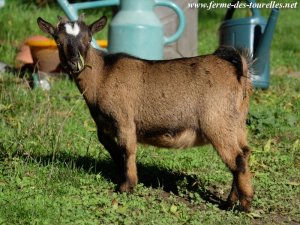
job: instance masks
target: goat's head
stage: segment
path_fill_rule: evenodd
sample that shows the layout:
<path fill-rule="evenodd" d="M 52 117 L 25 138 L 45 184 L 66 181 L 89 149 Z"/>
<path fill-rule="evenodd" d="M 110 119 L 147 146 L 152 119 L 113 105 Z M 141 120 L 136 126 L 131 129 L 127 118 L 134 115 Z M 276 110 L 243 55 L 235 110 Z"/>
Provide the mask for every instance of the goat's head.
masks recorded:
<path fill-rule="evenodd" d="M 83 22 L 84 16 L 82 13 L 77 21 L 72 22 L 65 18 L 58 17 L 59 21 L 56 27 L 39 17 L 37 20 L 38 25 L 42 31 L 52 36 L 56 42 L 58 47 L 61 64 L 64 69 L 71 73 L 75 74 L 80 72 L 84 69 L 85 65 L 85 58 L 91 42 L 93 34 L 103 29 L 105 25 L 107 20 L 105 16 L 102 17 L 90 25 L 86 25 L 84 21 Z"/>

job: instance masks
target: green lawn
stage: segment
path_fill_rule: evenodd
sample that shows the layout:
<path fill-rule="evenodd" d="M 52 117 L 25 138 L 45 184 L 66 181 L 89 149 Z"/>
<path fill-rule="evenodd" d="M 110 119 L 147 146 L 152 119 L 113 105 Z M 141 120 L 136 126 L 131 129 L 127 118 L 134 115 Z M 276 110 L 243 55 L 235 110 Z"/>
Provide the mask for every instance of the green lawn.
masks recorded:
<path fill-rule="evenodd" d="M 49 92 L 38 89 L 31 90 L 28 85 L 27 76 L 21 78 L 9 73 L 0 73 L 0 224 L 223 224 L 300 224 L 300 76 L 289 76 L 300 72 L 300 42 L 297 35 L 300 28 L 300 8 L 293 10 L 282 10 L 272 45 L 271 62 L 271 88 L 265 91 L 256 90 L 252 97 L 248 123 L 250 144 L 253 150 L 250 164 L 254 179 L 255 195 L 251 214 L 247 214 L 236 211 L 227 211 L 220 209 L 230 189 L 231 176 L 215 152 L 211 147 L 194 148 L 189 150 L 168 150 L 151 147 L 139 146 L 138 155 L 138 169 L 140 182 L 133 194 L 118 194 L 115 190 L 113 165 L 107 152 L 97 141 L 95 126 L 90 116 L 85 103 L 75 85 L 67 79 L 53 81 Z M 54 23 L 57 15 L 64 14 L 52 3 L 48 6 L 39 8 L 34 4 L 29 4 L 25 1 L 9 0 L 4 8 L 0 8 L 0 61 L 13 64 L 17 48 L 25 37 L 35 34 L 41 34 L 36 24 L 36 19 L 39 15 Z M 199 54 L 212 52 L 217 46 L 217 29 L 226 10 L 201 11 L 199 15 Z M 91 22 L 101 14 L 91 9 L 86 19 Z M 267 10 L 263 10 L 263 15 L 268 15 Z"/>

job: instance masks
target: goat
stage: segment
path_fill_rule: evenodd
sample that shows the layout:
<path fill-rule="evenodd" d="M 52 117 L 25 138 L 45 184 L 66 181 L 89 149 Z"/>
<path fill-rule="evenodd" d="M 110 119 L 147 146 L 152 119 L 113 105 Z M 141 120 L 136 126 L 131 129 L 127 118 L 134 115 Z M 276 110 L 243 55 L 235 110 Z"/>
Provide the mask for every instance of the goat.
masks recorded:
<path fill-rule="evenodd" d="M 231 207 L 239 201 L 241 210 L 248 211 L 253 197 L 253 192 L 248 161 L 251 151 L 247 144 L 246 121 L 249 105 L 249 100 L 252 88 L 250 79 L 251 71 L 251 59 L 241 51 L 226 47 L 219 47 L 213 54 L 195 57 L 153 61 L 140 59 L 123 53 L 113 54 L 107 54 L 91 46 L 92 35 L 103 29 L 107 21 L 105 15 L 88 26 L 83 20 L 83 15 L 76 21 L 72 22 L 64 18 L 59 17 L 59 23 L 55 26 L 39 17 L 37 22 L 41 30 L 54 38 L 58 47 L 61 64 L 73 77 L 77 86 L 84 98 L 97 127 L 98 137 L 103 146 L 107 149 L 116 165 L 119 191 L 124 192 L 130 192 L 138 181 L 136 163 L 137 142 L 167 148 L 185 148 L 207 144 L 211 143 L 233 175 L 232 188 L 227 200 L 227 205 Z"/>

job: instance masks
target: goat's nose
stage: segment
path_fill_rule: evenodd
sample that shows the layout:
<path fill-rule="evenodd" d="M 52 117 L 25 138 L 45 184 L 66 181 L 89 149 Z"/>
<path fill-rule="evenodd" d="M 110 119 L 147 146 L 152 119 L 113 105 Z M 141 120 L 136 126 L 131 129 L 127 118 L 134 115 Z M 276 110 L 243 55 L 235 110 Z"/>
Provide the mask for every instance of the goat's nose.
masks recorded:
<path fill-rule="evenodd" d="M 74 58 L 68 61 L 68 66 L 71 68 L 69 69 L 76 70 L 77 68 L 77 62 L 80 60 L 76 58 Z"/>

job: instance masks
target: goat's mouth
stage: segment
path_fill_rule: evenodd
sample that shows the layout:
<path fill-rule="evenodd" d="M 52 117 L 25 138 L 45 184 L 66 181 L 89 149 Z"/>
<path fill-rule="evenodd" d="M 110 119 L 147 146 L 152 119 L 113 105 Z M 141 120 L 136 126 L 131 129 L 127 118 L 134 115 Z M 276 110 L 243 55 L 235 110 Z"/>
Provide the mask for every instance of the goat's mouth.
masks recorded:
<path fill-rule="evenodd" d="M 73 74 L 77 74 L 81 72 L 85 67 L 85 65 L 80 62 L 78 62 L 77 61 L 76 66 L 74 69 L 73 67 L 71 71 Z"/>
<path fill-rule="evenodd" d="M 68 63 L 68 67 L 67 65 L 69 71 L 74 74 L 78 74 L 79 73 L 86 67 L 85 62 L 81 54 L 79 52 L 79 61 L 78 59 L 72 60 L 71 59 Z"/>

